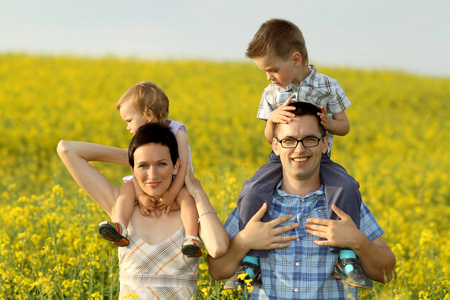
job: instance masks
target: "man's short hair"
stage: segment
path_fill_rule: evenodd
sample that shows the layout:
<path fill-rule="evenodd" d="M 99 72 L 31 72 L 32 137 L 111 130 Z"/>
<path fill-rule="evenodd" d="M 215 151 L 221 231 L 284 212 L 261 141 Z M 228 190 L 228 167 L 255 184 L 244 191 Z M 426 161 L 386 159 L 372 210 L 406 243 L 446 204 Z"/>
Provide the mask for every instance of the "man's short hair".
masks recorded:
<path fill-rule="evenodd" d="M 296 109 L 289 112 L 293 113 L 296 117 L 307 116 L 307 115 L 314 116 L 317 118 L 317 119 L 321 136 L 325 136 L 326 132 L 326 131 L 320 122 L 320 118 L 317 113 L 321 113 L 321 111 L 318 107 L 310 103 L 306 102 L 295 102 L 288 105 L 296 108 Z M 278 133 L 277 132 L 278 124 L 277 122 L 274 129 L 274 134 Z"/>

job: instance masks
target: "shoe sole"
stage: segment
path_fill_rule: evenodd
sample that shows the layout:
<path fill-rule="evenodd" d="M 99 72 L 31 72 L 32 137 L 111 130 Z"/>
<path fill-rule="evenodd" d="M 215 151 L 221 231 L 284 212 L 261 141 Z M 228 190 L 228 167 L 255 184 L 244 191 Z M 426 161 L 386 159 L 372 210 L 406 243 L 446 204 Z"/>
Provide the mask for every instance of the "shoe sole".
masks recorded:
<path fill-rule="evenodd" d="M 190 257 L 198 257 L 202 255 L 201 249 L 197 246 L 193 245 L 187 245 L 182 247 L 182 253 L 187 256 Z"/>
<path fill-rule="evenodd" d="M 122 247 L 127 246 L 129 245 L 129 241 L 124 237 L 117 233 L 117 231 L 109 225 L 104 224 L 106 225 L 101 225 L 99 228 L 99 233 L 101 237 L 107 240 L 112 242 L 115 246 Z"/>

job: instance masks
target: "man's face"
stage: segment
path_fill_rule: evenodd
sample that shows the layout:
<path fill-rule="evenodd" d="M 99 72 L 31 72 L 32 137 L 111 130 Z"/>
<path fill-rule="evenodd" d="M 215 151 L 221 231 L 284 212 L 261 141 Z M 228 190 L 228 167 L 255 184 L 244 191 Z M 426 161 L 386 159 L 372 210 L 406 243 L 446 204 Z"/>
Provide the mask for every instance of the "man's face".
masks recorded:
<path fill-rule="evenodd" d="M 299 140 L 309 137 L 321 138 L 322 136 L 320 132 L 318 120 L 316 116 L 306 115 L 308 116 L 295 117 L 292 121 L 287 124 L 278 124 L 278 129 L 276 134 L 276 138 L 273 139 L 272 146 L 275 154 L 279 156 L 283 167 L 283 179 L 289 180 L 290 182 L 312 180 L 312 181 L 319 180 L 320 163 L 322 154 L 327 152 L 328 141 L 327 137 L 319 141 L 319 144 L 315 147 L 305 148 L 300 141 L 295 149 L 284 149 L 277 140 L 291 138 Z"/>

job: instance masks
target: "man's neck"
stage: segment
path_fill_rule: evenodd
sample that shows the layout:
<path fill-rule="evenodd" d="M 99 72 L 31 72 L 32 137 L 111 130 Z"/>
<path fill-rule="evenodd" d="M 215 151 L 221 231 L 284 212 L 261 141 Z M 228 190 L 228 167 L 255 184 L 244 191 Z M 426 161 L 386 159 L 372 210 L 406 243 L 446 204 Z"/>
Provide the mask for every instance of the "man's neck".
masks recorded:
<path fill-rule="evenodd" d="M 315 178 L 310 178 L 306 180 L 298 180 L 288 179 L 287 176 L 283 176 L 283 181 L 280 189 L 289 194 L 297 195 L 303 197 L 307 195 L 320 189 L 321 186 L 319 177 Z"/>

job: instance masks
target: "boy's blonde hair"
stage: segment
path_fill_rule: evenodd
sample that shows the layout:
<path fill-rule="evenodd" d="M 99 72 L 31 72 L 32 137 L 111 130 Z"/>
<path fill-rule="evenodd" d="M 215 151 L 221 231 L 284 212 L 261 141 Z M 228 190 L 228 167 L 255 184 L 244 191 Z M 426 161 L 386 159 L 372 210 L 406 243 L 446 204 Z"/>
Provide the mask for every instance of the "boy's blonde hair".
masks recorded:
<path fill-rule="evenodd" d="M 305 41 L 302 32 L 296 25 L 289 21 L 281 19 L 270 19 L 261 25 L 259 29 L 254 36 L 247 49 L 246 56 L 252 59 L 258 57 L 270 55 L 275 55 L 285 60 L 287 60 L 293 52 L 297 51 L 301 54 L 303 63 L 308 66 L 308 55 Z"/>
<path fill-rule="evenodd" d="M 149 122 L 151 121 L 164 124 L 168 116 L 169 110 L 169 100 L 164 91 L 155 84 L 148 81 L 143 81 L 134 85 L 125 92 L 116 104 L 116 108 L 119 109 L 124 102 L 131 101 L 135 109 Z"/>

